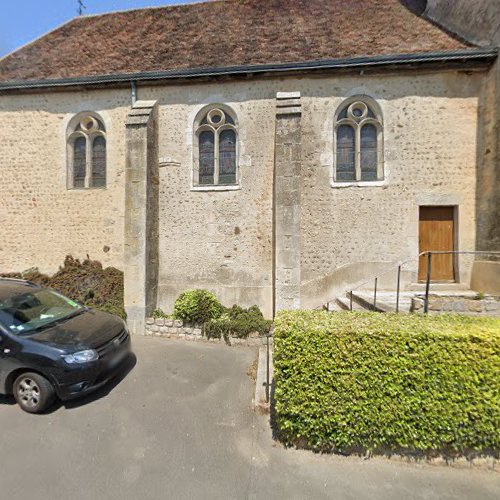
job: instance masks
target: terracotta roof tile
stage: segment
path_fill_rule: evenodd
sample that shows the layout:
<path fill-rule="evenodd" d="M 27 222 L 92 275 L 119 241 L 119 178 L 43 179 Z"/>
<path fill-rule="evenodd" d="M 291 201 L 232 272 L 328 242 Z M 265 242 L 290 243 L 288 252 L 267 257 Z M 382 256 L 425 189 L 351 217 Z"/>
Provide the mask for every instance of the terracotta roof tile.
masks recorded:
<path fill-rule="evenodd" d="M 0 81 L 44 79 L 157 71 L 192 68 L 222 67 L 274 63 L 298 62 L 349 57 L 462 49 L 467 46 L 427 21 L 411 12 L 397 0 L 220 0 L 210 2 L 128 11 L 95 16 L 78 17 L 0 61 Z"/>

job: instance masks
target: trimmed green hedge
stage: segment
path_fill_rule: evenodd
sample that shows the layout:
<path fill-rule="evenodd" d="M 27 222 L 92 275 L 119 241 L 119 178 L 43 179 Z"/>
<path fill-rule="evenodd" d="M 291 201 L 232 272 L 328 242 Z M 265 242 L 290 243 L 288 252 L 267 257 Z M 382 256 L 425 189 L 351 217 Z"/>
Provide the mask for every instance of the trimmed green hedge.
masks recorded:
<path fill-rule="evenodd" d="M 500 446 L 500 320 L 452 315 L 433 316 L 368 313 L 333 313 L 313 311 L 281 312 L 275 321 L 275 425 L 279 437 L 286 445 L 296 445 L 320 451 L 333 451 L 343 453 L 382 453 L 393 452 L 415 454 L 455 456 L 474 453 L 498 456 Z"/>

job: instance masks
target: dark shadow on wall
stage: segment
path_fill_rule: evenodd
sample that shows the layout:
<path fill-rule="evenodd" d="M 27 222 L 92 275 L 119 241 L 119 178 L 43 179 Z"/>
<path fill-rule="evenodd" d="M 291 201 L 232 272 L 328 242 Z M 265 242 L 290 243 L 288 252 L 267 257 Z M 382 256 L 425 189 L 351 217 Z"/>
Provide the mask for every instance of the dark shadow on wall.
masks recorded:
<path fill-rule="evenodd" d="M 486 82 L 479 97 L 477 116 L 477 124 L 476 139 L 477 143 L 476 154 L 476 250 L 485 251 L 500 251 L 500 191 L 497 184 L 500 179 L 499 161 L 500 135 L 498 126 L 500 115 L 500 63 L 497 61 L 488 73 Z M 499 261 L 499 257 L 492 255 L 478 256 L 476 260 L 484 260 Z"/>
<path fill-rule="evenodd" d="M 406 7 L 409 10 L 417 15 L 421 16 L 425 11 L 427 7 L 427 0 L 400 0 L 400 3 Z"/>

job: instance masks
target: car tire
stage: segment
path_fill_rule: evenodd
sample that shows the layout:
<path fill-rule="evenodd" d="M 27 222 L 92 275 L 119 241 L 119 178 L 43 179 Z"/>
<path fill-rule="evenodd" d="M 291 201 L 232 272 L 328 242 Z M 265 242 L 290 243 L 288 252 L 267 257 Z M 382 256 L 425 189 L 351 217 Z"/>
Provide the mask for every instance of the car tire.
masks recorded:
<path fill-rule="evenodd" d="M 55 399 L 55 390 L 51 383 L 44 377 L 36 373 L 28 372 L 19 376 L 15 381 L 13 387 L 13 393 L 17 403 L 23 410 L 29 413 L 40 413 L 49 408 Z"/>

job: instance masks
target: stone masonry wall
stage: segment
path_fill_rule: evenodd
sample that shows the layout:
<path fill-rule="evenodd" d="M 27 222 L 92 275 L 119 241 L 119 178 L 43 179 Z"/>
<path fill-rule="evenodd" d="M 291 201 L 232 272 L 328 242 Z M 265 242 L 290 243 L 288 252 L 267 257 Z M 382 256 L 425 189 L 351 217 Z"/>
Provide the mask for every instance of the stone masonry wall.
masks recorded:
<path fill-rule="evenodd" d="M 411 71 L 380 75 L 340 74 L 327 77 L 308 77 L 148 87 L 138 86 L 138 99 L 158 101 L 160 175 L 159 198 L 159 267 L 158 306 L 169 312 L 177 295 L 187 288 L 202 287 L 214 291 L 225 305 L 259 306 L 267 317 L 272 316 L 273 282 L 273 175 L 275 151 L 276 92 L 300 92 L 302 97 L 301 238 L 300 242 L 301 307 L 315 307 L 330 299 L 337 286 L 345 291 L 350 284 L 418 254 L 418 205 L 454 205 L 458 207 L 458 249 L 475 249 L 477 116 L 484 72 L 419 73 Z M 68 252 L 79 258 L 86 255 L 123 269 L 125 123 L 130 107 L 130 90 L 111 89 L 24 95 L 0 95 L 0 172 L 0 218 L 3 234 L 0 244 L 0 272 L 38 266 L 43 271 L 54 271 Z M 384 115 L 385 181 L 371 186 L 332 187 L 334 113 L 345 98 L 355 94 L 366 94 L 376 99 Z M 231 107 L 238 118 L 241 189 L 230 191 L 192 191 L 194 118 L 206 104 L 223 103 Z M 65 125 L 74 114 L 84 110 L 97 111 L 104 119 L 108 136 L 108 188 L 101 190 L 66 190 Z M 471 258 L 459 259 L 459 281 L 469 283 Z"/>
<path fill-rule="evenodd" d="M 267 318 L 272 317 L 272 208 L 275 114 L 275 83 L 241 83 L 187 85 L 182 87 L 156 87 L 139 89 L 139 98 L 157 100 L 159 105 L 160 209 L 160 239 L 159 244 L 160 266 L 158 289 L 158 305 L 166 312 L 172 311 L 174 301 L 182 291 L 192 288 L 206 288 L 214 292 L 224 305 L 259 306 Z M 241 189 L 224 191 L 192 191 L 194 124 L 196 116 L 207 104 L 223 103 L 233 110 L 238 122 L 239 158 Z"/>
<path fill-rule="evenodd" d="M 338 285 L 344 290 L 352 283 L 371 276 L 400 260 L 415 258 L 415 263 L 407 268 L 415 274 L 418 251 L 418 205 L 457 205 L 458 249 L 475 249 L 475 208 L 477 117 L 483 73 L 453 72 L 437 74 L 412 72 L 380 76 L 343 75 L 321 78 L 294 78 L 248 82 L 234 82 L 140 89 L 141 98 L 158 100 L 160 105 L 160 157 L 164 162 L 160 172 L 160 258 L 159 305 L 170 313 L 176 295 L 187 288 L 204 287 L 216 292 L 224 304 L 259 305 L 266 316 L 270 317 L 272 300 L 272 197 L 276 92 L 300 92 L 302 97 L 301 275 L 301 307 L 315 307 L 330 298 Z M 376 99 L 382 109 L 385 135 L 385 180 L 377 186 L 340 188 L 330 184 L 333 166 L 333 115 L 342 101 L 353 94 L 367 94 Z M 191 190 L 191 172 L 193 164 L 193 123 L 196 115 L 207 103 L 227 103 L 235 112 L 239 123 L 241 186 L 240 191 L 200 192 Z M 472 259 L 467 257 L 459 260 L 459 280 L 469 283 Z"/>
<path fill-rule="evenodd" d="M 429 294 L 429 313 L 457 313 L 475 316 L 485 316 L 500 317 L 500 300 L 490 296 L 482 298 L 480 296 L 476 297 L 465 296 L 456 295 L 452 296 L 448 296 Z M 411 312 L 423 312 L 425 299 L 423 295 L 412 298 Z"/>
<path fill-rule="evenodd" d="M 397 262 L 412 259 L 405 267 L 405 284 L 416 279 L 419 245 L 419 205 L 453 205 L 457 207 L 457 250 L 475 250 L 476 150 L 478 105 L 484 74 L 466 74 L 460 71 L 439 74 L 393 75 L 385 78 L 369 76 L 341 77 L 334 80 L 316 80 L 307 92 L 303 91 L 303 100 L 302 241 L 302 306 L 313 307 L 349 289 L 349 285 L 356 284 L 383 272 L 393 271 L 378 282 L 380 287 L 396 287 Z M 365 94 L 375 98 L 382 110 L 384 130 L 384 164 L 385 178 L 383 182 L 349 187 L 331 186 L 333 158 L 333 114 L 344 99 L 355 94 Z M 473 257 L 462 257 L 458 263 L 459 282 L 469 284 Z"/>
<path fill-rule="evenodd" d="M 102 262 L 104 266 L 114 266 L 123 269 L 124 168 L 125 160 L 125 121 L 130 105 L 130 91 L 114 89 L 109 90 L 77 91 L 27 95 L 0 95 L 0 200 L 0 272 L 19 271 L 36 266 L 43 272 L 52 273 L 62 264 L 66 255 L 70 254 L 79 259 L 87 255 Z M 95 111 L 102 117 L 107 131 L 107 189 L 68 190 L 66 170 L 66 130 L 69 120 L 80 111 Z"/>
<path fill-rule="evenodd" d="M 213 338 L 209 339 L 202 334 L 202 329 L 197 325 L 192 325 L 184 324 L 182 320 L 146 318 L 146 335 L 151 336 L 158 336 L 167 338 L 187 340 L 188 341 L 197 341 L 217 343 L 224 343 L 224 338 L 219 339 Z M 266 345 L 267 341 L 267 337 L 262 337 L 257 335 L 250 335 L 247 339 L 242 339 L 234 337 L 230 337 L 230 345 L 247 346 L 257 346 Z M 269 341 L 270 345 L 273 345 L 273 338 L 270 336 Z"/>

